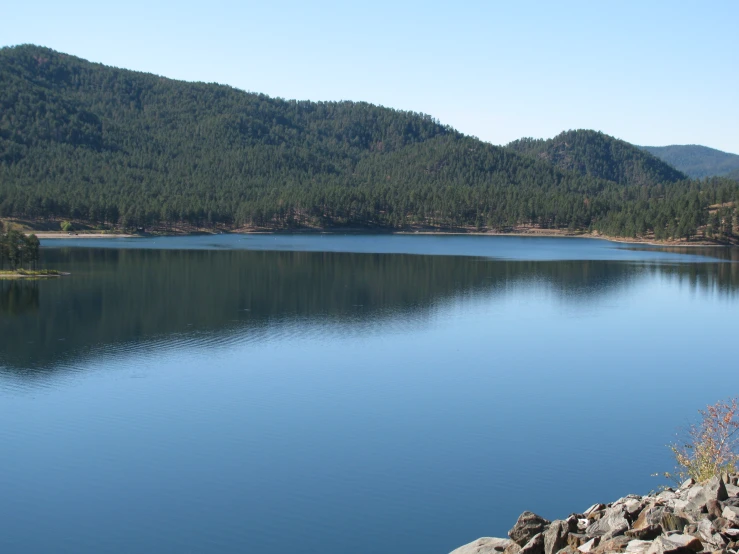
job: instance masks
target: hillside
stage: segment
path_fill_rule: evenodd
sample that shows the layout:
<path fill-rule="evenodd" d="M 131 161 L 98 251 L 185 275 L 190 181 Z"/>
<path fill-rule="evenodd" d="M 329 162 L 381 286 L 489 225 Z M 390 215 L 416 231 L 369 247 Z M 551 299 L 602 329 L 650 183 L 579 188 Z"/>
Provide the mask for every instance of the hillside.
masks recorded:
<path fill-rule="evenodd" d="M 632 170 L 613 170 L 610 159 L 622 161 L 624 148 L 618 143 L 600 171 L 595 154 L 587 166 L 597 170 L 580 172 L 557 168 L 547 161 L 467 137 L 427 115 L 394 110 L 360 102 L 287 101 L 215 84 L 189 83 L 93 63 L 44 48 L 29 45 L 0 49 L 0 217 L 20 217 L 33 220 L 69 218 L 95 226 L 142 227 L 184 225 L 230 229 L 246 226 L 269 229 L 305 227 L 406 228 L 410 227 L 504 229 L 518 224 L 545 228 L 594 229 L 607 233 L 632 236 L 654 231 L 655 236 L 692 236 L 705 221 L 719 189 L 733 199 L 737 187 L 720 181 L 693 184 L 648 154 L 638 151 L 645 163 L 624 164 Z"/>
<path fill-rule="evenodd" d="M 550 140 L 525 138 L 509 143 L 506 147 L 520 154 L 547 161 L 564 170 L 568 170 L 622 184 L 643 185 L 654 185 L 660 183 L 672 183 L 686 179 L 686 175 L 653 156 L 628 143 L 599 132 L 588 130 L 575 130 L 564 132 Z"/>
<path fill-rule="evenodd" d="M 672 145 L 663 147 L 647 146 L 640 147 L 693 178 L 699 178 L 728 175 L 733 172 L 739 172 L 739 155 L 729 153 L 699 145 Z"/>

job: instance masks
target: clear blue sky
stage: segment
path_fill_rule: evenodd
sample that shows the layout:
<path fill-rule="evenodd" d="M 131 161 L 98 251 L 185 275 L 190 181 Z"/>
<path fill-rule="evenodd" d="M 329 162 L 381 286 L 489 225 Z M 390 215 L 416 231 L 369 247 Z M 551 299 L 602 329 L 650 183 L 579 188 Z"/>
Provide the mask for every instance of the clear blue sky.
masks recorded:
<path fill-rule="evenodd" d="M 550 137 L 566 129 L 593 128 L 637 144 L 654 145 L 698 143 L 739 154 L 739 0 L 711 1 L 529 1 L 445 2 L 379 1 L 358 3 L 317 1 L 167 2 L 133 0 L 122 2 L 40 0 L 35 2 L 7 2 L 2 11 L 1 45 L 34 43 L 102 63 L 192 81 L 218 82 L 273 96 L 315 100 L 361 100 L 396 108 L 427 113 L 467 133 L 499 145 L 523 136 Z"/>

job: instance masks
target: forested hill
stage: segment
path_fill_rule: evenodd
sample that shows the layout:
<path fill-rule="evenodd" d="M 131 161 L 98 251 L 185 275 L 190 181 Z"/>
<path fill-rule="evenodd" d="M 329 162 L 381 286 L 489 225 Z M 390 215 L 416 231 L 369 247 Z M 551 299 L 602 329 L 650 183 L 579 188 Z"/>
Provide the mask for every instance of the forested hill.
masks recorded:
<path fill-rule="evenodd" d="M 596 229 L 609 233 L 632 235 L 655 230 L 655 236 L 691 236 L 708 218 L 708 206 L 719 198 L 735 198 L 737 185 L 729 181 L 683 182 L 642 187 L 642 178 L 615 182 L 558 168 L 547 162 L 467 137 L 426 115 L 383 108 L 366 103 L 288 101 L 214 84 L 180 82 L 148 74 L 108 67 L 32 45 L 0 49 L 0 216 L 83 220 L 92 224 L 143 227 L 184 223 L 199 226 L 286 228 L 343 226 L 396 228 L 409 226 L 503 228 L 523 224 L 547 228 Z"/>
<path fill-rule="evenodd" d="M 663 147 L 645 146 L 639 147 L 654 155 L 693 178 L 701 178 L 713 176 L 739 176 L 739 155 L 729 153 L 699 145 L 672 145 Z"/>
<path fill-rule="evenodd" d="M 551 162 L 559 168 L 609 180 L 622 184 L 645 185 L 654 185 L 660 183 L 671 183 L 686 179 L 686 175 L 652 155 L 631 144 L 602 133 L 590 130 L 570 130 L 548 140 L 525 138 L 509 143 L 507 147 L 515 152 Z"/>

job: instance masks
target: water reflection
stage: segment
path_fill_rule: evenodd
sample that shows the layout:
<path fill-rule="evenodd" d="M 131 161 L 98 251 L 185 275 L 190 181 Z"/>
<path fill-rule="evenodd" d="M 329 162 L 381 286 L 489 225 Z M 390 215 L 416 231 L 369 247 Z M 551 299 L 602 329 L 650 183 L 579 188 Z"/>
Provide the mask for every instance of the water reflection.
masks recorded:
<path fill-rule="evenodd" d="M 39 287 L 38 282 L 34 281 L 14 280 L 0 280 L 0 314 L 10 316 L 16 316 L 28 312 L 37 312 L 39 308 Z"/>
<path fill-rule="evenodd" d="M 546 288 L 566 303 L 593 304 L 632 285 L 637 280 L 658 278 L 676 280 L 704 293 L 735 295 L 739 287 L 739 264 L 725 263 L 678 264 L 654 264 L 649 262 L 593 261 L 502 261 L 468 257 L 410 255 L 251 251 L 95 249 L 62 248 L 44 250 L 45 264 L 73 273 L 71 277 L 43 282 L 0 282 L 0 334 L 3 344 L 0 360 L 6 371 L 42 370 L 46 372 L 73 358 L 107 348 L 138 348 L 147 343 L 168 344 L 211 343 L 265 339 L 267 327 L 283 326 L 283 331 L 298 334 L 322 328 L 339 333 L 367 332 L 390 325 L 398 328 L 423 324 L 441 303 L 474 294 L 497 298 L 521 287 Z"/>

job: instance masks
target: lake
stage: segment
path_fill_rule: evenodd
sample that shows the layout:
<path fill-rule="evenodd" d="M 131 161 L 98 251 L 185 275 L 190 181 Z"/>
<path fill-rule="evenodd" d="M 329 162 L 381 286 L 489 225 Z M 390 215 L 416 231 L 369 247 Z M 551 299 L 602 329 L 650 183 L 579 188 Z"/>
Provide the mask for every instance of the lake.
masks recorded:
<path fill-rule="evenodd" d="M 706 405 L 737 394 L 736 320 L 739 313 L 739 270 L 734 249 L 663 249 L 584 239 L 506 237 L 502 236 L 304 235 L 230 235 L 141 239 L 71 239 L 42 241 L 42 265 L 72 273 L 66 278 L 38 281 L 0 281 L 0 507 L 2 552 L 199 552 L 443 554 L 480 536 L 504 536 L 523 510 L 532 510 L 552 520 L 629 493 L 646 493 L 665 482 L 650 475 L 674 468 L 667 445 Z"/>

